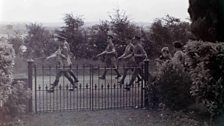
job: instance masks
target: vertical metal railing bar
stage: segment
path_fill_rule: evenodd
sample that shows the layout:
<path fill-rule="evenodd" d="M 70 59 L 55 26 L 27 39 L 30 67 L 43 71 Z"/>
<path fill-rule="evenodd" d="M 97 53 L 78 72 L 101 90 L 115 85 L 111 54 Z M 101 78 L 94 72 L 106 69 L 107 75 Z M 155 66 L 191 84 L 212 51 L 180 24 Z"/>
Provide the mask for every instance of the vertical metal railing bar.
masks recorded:
<path fill-rule="evenodd" d="M 93 85 L 94 87 L 93 74 L 93 67 L 94 66 L 90 65 L 90 73 L 91 71 L 90 75 L 91 73 L 91 77 L 92 91 L 92 96 L 94 95 L 94 90 Z M 94 97 L 92 97 L 92 105 L 92 110 L 94 110 Z"/>
<path fill-rule="evenodd" d="M 115 102 L 116 92 L 115 94 L 116 89 L 115 91 L 116 87 L 115 83 L 113 83 L 113 96 L 114 94 L 113 101 L 113 108 L 116 108 Z"/>
<path fill-rule="evenodd" d="M 58 98 L 59 99 L 58 97 L 59 95 L 58 96 L 59 90 L 56 90 L 56 94 L 55 92 L 53 93 L 55 97 L 57 98 L 55 98 L 56 102 L 55 100 L 56 105 L 55 110 L 56 112 L 59 108 Z M 56 65 L 56 73 L 55 74 L 57 74 L 58 70 L 58 65 Z M 56 76 L 57 75 L 55 75 L 55 76 Z M 56 95 L 57 96 L 55 96 L 55 95 Z"/>
<path fill-rule="evenodd" d="M 48 69 L 48 75 L 49 79 L 48 77 L 49 81 L 48 79 L 50 85 L 51 81 L 51 66 L 49 64 Z M 52 102 L 51 104 L 52 100 L 52 96 L 51 98 L 52 95 L 50 93 L 49 97 L 50 96 L 49 106 L 49 110 L 52 111 Z M 50 88 L 50 87 L 49 86 L 49 88 Z"/>
<path fill-rule="evenodd" d="M 141 86 L 140 92 L 141 90 L 141 108 L 143 108 L 143 94 L 144 96 L 143 91 L 143 84 L 142 82 L 140 86 Z M 142 71 L 144 71 L 144 67 L 142 65 L 141 67 Z M 145 73 L 143 73 L 144 75 L 145 77 Z M 143 78 L 144 80 L 144 77 Z"/>
<path fill-rule="evenodd" d="M 113 82 L 113 78 L 111 77 L 113 77 L 113 73 L 112 72 L 113 68 L 111 66 L 110 69 L 110 75 L 111 83 L 110 81 L 111 88 L 110 86 L 109 92 L 110 92 L 108 96 L 108 100 L 110 104 L 109 103 L 109 108 L 112 107 L 112 89 L 113 85 L 112 87 Z"/>
<path fill-rule="evenodd" d="M 42 94 L 42 111 L 44 111 L 44 66 L 42 65 L 41 69 L 42 67 L 42 87 L 41 85 L 42 89 L 40 93 Z"/>
<path fill-rule="evenodd" d="M 34 64 L 33 68 L 34 66 L 34 91 L 35 105 L 34 103 L 35 107 L 35 113 L 37 113 L 37 75 L 36 64 Z M 32 91 L 32 93 L 33 93 L 33 92 Z"/>
<path fill-rule="evenodd" d="M 72 97 L 72 92 L 69 92 L 69 103 L 68 103 L 69 105 L 68 105 L 68 108 L 69 110 L 72 110 L 72 107 L 71 107 L 71 97 Z M 70 70 L 71 70 L 71 72 L 73 72 L 75 74 L 73 68 L 72 68 L 72 65 L 70 65 Z M 73 82 L 73 84 L 77 84 L 75 82 Z M 73 78 L 74 79 L 74 78 Z M 73 80 L 74 81 L 74 80 Z"/>
<path fill-rule="evenodd" d="M 61 111 L 62 104 L 61 104 L 62 92 L 61 94 L 62 87 L 60 83 L 59 88 L 59 106 L 60 104 L 59 109 Z"/>
<path fill-rule="evenodd" d="M 78 110 L 79 108 L 79 93 L 80 87 L 78 82 L 77 87 L 77 101 L 76 102 L 77 106 L 76 106 Z M 79 76 L 79 67 L 80 66 L 76 65 L 76 69 L 77 77 Z"/>
<path fill-rule="evenodd" d="M 62 107 L 60 109 L 64 110 L 65 108 L 65 101 L 64 103 L 65 97 L 64 98 L 65 94 L 65 85 L 66 87 L 65 80 L 65 75 L 67 73 L 64 73 L 64 75 L 62 77 L 62 89 L 61 87 L 62 95 Z M 64 64 L 62 68 L 63 70 L 63 71 L 67 72 L 67 70 L 65 69 L 67 69 L 65 65 Z"/>
<path fill-rule="evenodd" d="M 92 98 L 92 94 L 91 96 L 92 89 L 91 80 L 91 69 L 89 69 L 88 73 L 89 71 L 89 86 L 90 84 L 89 90 L 90 88 L 89 93 L 89 108 L 87 108 L 91 110 L 91 104 L 92 100 L 91 102 Z"/>
<path fill-rule="evenodd" d="M 133 98 L 134 101 L 133 102 L 134 106 L 137 106 L 136 101 L 137 93 L 136 95 L 136 90 L 137 86 L 135 85 L 137 85 L 142 82 L 138 82 L 138 84 L 135 84 L 134 87 L 134 100 Z"/>
<path fill-rule="evenodd" d="M 105 93 L 105 109 L 107 107 L 107 104 L 106 101 L 107 101 L 107 98 L 108 96 L 107 96 L 107 93 L 108 91 L 107 91 L 108 83 L 107 83 L 106 78 L 104 79 L 104 83 L 105 83 L 105 90 L 106 90 L 106 93 Z M 104 71 L 106 71 L 107 68 L 106 66 L 104 66 Z M 106 76 L 105 76 L 106 77 Z"/>
<path fill-rule="evenodd" d="M 99 108 L 102 108 L 103 106 L 103 98 L 104 100 L 103 94 L 104 96 L 103 91 L 103 87 L 101 86 L 104 86 L 100 84 L 100 81 L 98 77 L 99 77 L 100 73 L 100 66 L 98 64 L 97 69 L 97 80 L 99 87 L 99 91 L 101 88 L 102 93 L 101 96 L 102 94 L 101 98 L 102 97 L 100 101 L 99 99 L 99 103 L 101 103 L 101 105 L 99 105 Z"/>
<path fill-rule="evenodd" d="M 85 108 L 85 85 L 84 84 L 86 83 L 83 83 L 81 87 L 82 87 L 82 95 L 83 93 L 82 100 L 82 108 Z M 81 86 L 81 83 L 80 84 Z"/>
<path fill-rule="evenodd" d="M 46 102 L 46 111 L 48 111 L 49 107 L 48 108 L 50 100 L 50 97 L 47 97 L 51 95 L 48 95 L 47 91 L 48 89 L 48 87 L 46 83 L 45 86 L 45 92 L 44 90 L 46 98 L 45 104 Z M 47 78 L 48 76 L 48 82 L 49 80 L 49 70 L 47 66 L 44 67 L 44 68 L 46 71 L 45 75 L 46 75 Z M 47 79 L 46 78 L 46 80 L 47 80 Z"/>

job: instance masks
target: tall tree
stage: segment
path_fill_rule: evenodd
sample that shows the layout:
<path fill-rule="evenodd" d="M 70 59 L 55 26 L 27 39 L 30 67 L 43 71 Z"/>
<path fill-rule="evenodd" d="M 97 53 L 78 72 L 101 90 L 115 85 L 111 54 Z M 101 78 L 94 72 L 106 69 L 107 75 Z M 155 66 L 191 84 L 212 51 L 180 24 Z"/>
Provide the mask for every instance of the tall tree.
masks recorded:
<path fill-rule="evenodd" d="M 192 23 L 191 26 L 192 31 L 198 39 L 204 40 L 205 41 L 209 41 L 213 42 L 218 41 L 223 41 L 224 39 L 223 32 L 224 34 L 224 8 L 224 1 L 222 0 L 189 0 L 189 5 L 188 12 L 189 12 Z"/>
<path fill-rule="evenodd" d="M 114 39 L 115 45 L 116 49 L 117 47 L 118 54 L 120 54 L 122 53 L 124 49 L 126 44 L 125 42 L 128 38 L 129 37 L 133 37 L 138 34 L 139 36 L 140 34 L 140 28 L 136 25 L 130 21 L 130 20 L 124 11 L 118 9 L 116 10 L 115 10 L 113 14 L 109 15 L 110 19 L 110 23 L 112 32 L 116 35 Z"/>
<path fill-rule="evenodd" d="M 76 17 L 73 16 L 73 14 L 66 14 L 64 18 L 64 20 L 65 26 L 61 27 L 59 30 L 55 30 L 59 37 L 60 36 L 64 37 L 68 43 L 69 43 L 71 48 L 71 52 L 75 55 L 79 57 L 82 57 L 86 55 L 84 50 L 83 52 L 83 50 L 85 47 L 83 46 L 86 41 L 85 36 L 85 32 L 83 28 L 82 27 L 84 24 L 84 22 L 82 18 L 78 16 Z"/>
<path fill-rule="evenodd" d="M 24 41 L 28 49 L 28 52 L 30 56 L 31 54 L 33 58 L 36 57 L 40 57 L 48 55 L 54 51 L 57 46 L 54 45 L 56 44 L 53 38 L 53 36 L 50 32 L 40 25 L 38 24 L 32 23 L 28 25 L 26 25 L 27 31 L 28 29 L 28 34 L 25 38 Z"/>
<path fill-rule="evenodd" d="M 166 46 L 170 48 L 172 51 L 173 47 L 173 42 L 176 41 L 180 41 L 184 44 L 189 40 L 187 39 L 191 38 L 190 29 L 190 25 L 188 22 L 180 21 L 180 19 L 168 15 L 165 17 L 160 19 L 156 19 L 152 24 L 150 28 L 146 33 L 150 41 L 147 42 L 150 42 L 145 44 L 149 46 L 154 48 L 149 49 L 148 52 L 151 56 L 158 56 L 159 53 L 162 47 Z"/>

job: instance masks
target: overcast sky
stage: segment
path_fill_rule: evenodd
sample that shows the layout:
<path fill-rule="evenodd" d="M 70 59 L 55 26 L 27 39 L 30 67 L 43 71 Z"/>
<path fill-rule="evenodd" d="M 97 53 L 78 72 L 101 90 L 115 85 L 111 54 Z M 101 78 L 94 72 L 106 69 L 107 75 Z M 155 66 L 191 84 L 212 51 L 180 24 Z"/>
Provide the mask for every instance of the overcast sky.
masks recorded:
<path fill-rule="evenodd" d="M 82 15 L 85 21 L 98 21 L 108 19 L 108 15 L 112 13 L 114 9 L 118 9 L 125 11 L 129 18 L 136 22 L 152 22 L 156 18 L 161 18 L 167 14 L 183 19 L 181 20 L 186 20 L 189 16 L 187 12 L 188 4 L 188 0 L 0 0 L 0 22 L 38 22 L 42 23 L 46 22 L 50 23 L 57 22 L 62 22 L 63 18 L 66 13 L 73 13 L 74 16 L 78 15 Z"/>

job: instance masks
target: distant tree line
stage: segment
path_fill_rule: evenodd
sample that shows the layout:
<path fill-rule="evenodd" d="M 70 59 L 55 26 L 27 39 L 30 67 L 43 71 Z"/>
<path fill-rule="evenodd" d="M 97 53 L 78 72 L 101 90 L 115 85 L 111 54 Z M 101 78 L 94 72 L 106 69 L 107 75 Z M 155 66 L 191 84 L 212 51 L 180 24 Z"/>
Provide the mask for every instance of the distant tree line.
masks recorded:
<path fill-rule="evenodd" d="M 180 19 L 167 15 L 166 17 L 160 19 L 156 19 L 151 25 L 150 27 L 139 26 L 131 21 L 126 14 L 126 13 L 120 10 L 116 10 L 113 14 L 109 15 L 109 20 L 102 21 L 98 24 L 94 25 L 90 27 L 84 27 L 85 22 L 81 16 L 74 17 L 73 14 L 66 14 L 64 18 L 64 25 L 54 31 L 50 31 L 45 28 L 39 24 L 33 23 L 26 26 L 28 34 L 23 41 L 19 38 L 13 38 L 9 40 L 14 46 L 17 53 L 18 51 L 19 45 L 24 44 L 28 47 L 28 54 L 34 57 L 39 57 L 48 55 L 54 51 L 55 51 L 58 46 L 57 40 L 56 42 L 54 38 L 56 36 L 60 36 L 64 37 L 71 46 L 71 50 L 74 56 L 78 58 L 91 58 L 103 50 L 106 46 L 107 33 L 109 30 L 113 32 L 114 36 L 114 43 L 118 54 L 122 53 L 125 47 L 125 42 L 128 38 L 133 37 L 136 35 L 141 36 L 144 46 L 146 50 L 150 57 L 155 57 L 159 55 L 160 49 L 164 46 L 170 47 L 172 51 L 172 43 L 175 41 L 182 41 L 184 44 L 190 37 L 190 25 L 188 22 L 180 21 Z"/>

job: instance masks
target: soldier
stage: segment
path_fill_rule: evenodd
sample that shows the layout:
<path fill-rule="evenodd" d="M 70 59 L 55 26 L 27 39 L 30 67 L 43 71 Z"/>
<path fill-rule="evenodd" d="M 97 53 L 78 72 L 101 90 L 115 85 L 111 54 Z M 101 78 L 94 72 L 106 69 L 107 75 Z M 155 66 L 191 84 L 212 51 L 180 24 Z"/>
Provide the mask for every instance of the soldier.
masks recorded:
<path fill-rule="evenodd" d="M 74 91 L 74 88 L 77 88 L 78 79 L 77 78 L 71 69 L 72 62 L 71 59 L 70 52 L 71 54 L 69 44 L 64 39 L 64 42 L 60 42 L 60 44 L 58 50 L 54 53 L 46 58 L 46 60 L 50 59 L 51 58 L 56 57 L 58 62 L 59 62 L 59 72 L 57 72 L 55 81 L 53 83 L 48 91 L 49 92 L 54 92 L 55 85 L 56 86 L 57 86 L 59 82 L 60 77 L 63 75 L 67 78 L 72 86 L 69 90 L 72 91 Z M 72 78 L 73 76 L 73 80 Z"/>
<path fill-rule="evenodd" d="M 113 41 L 113 37 L 112 35 L 108 35 L 107 40 L 107 46 L 105 50 L 106 51 L 104 51 L 96 56 L 97 57 L 104 56 L 105 59 L 104 60 L 106 64 L 107 69 L 109 67 L 110 67 L 114 68 L 114 72 L 115 71 L 117 75 L 116 79 L 118 79 L 120 76 L 121 78 L 121 76 L 117 68 L 117 59 L 116 61 L 117 52 L 116 52 L 112 39 Z M 101 79 L 105 79 L 106 77 L 107 70 L 106 68 L 102 76 L 98 77 Z"/>
<path fill-rule="evenodd" d="M 124 67 L 124 73 L 122 77 L 122 79 L 117 83 L 124 84 L 124 81 L 126 77 L 128 70 L 133 70 L 133 69 L 136 65 L 136 63 L 134 61 L 134 57 L 132 56 L 134 49 L 134 45 L 132 43 L 132 38 L 130 37 L 128 37 L 128 40 L 126 42 L 127 45 L 124 52 L 118 59 L 119 60 L 123 60 L 125 62 Z M 137 76 L 139 81 L 140 80 L 141 80 L 139 76 Z"/>
<path fill-rule="evenodd" d="M 129 55 L 132 55 L 134 58 L 135 62 L 137 65 L 134 69 L 134 71 L 132 75 L 131 79 L 128 85 L 126 85 L 125 89 L 130 90 L 130 86 L 133 85 L 134 82 L 137 76 L 140 75 L 143 79 L 145 78 L 143 74 L 143 72 L 141 68 L 142 64 L 143 66 L 143 61 L 147 58 L 147 54 L 143 47 L 141 42 L 141 38 L 139 36 L 135 36 L 133 43 L 134 47 L 133 53 Z"/>

